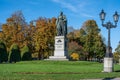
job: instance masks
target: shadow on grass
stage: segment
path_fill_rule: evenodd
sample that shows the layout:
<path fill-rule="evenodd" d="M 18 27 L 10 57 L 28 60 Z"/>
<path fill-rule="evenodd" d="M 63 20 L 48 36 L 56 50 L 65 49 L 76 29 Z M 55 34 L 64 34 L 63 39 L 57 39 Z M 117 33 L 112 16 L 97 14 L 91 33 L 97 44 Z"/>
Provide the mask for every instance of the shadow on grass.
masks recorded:
<path fill-rule="evenodd" d="M 116 78 L 114 77 L 110 77 L 108 78 L 109 77 L 102 79 L 104 80 L 111 80 Z"/>
<path fill-rule="evenodd" d="M 120 72 L 120 70 L 116 70 L 115 72 Z"/>
<path fill-rule="evenodd" d="M 81 74 L 83 73 L 75 72 L 14 72 L 12 73 L 21 74 Z"/>
<path fill-rule="evenodd" d="M 14 72 L 12 73 L 19 74 L 88 74 L 88 72 L 84 73 L 78 72 Z M 97 72 L 96 71 L 96 73 L 97 73 Z"/>

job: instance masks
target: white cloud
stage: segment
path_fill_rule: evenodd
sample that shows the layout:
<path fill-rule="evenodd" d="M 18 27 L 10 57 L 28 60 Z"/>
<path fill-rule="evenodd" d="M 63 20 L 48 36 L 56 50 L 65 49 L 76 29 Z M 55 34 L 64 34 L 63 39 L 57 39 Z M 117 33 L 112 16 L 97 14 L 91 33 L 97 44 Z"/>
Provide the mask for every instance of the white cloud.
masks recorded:
<path fill-rule="evenodd" d="M 52 1 L 57 3 L 61 5 L 61 6 L 70 10 L 74 12 L 77 12 L 77 8 L 70 3 L 68 2 L 63 1 L 65 0 L 52 0 Z"/>
<path fill-rule="evenodd" d="M 89 12 L 89 5 L 91 5 L 91 3 L 88 3 L 87 0 L 86 1 L 82 0 L 78 1 L 79 0 L 68 0 L 70 1 L 66 0 L 51 0 L 54 2 L 61 5 L 61 7 L 68 9 L 73 12 L 73 13 L 76 17 L 77 15 L 80 16 L 89 18 L 93 18 L 95 16 L 90 15 Z"/>
<path fill-rule="evenodd" d="M 93 18 L 94 16 L 84 13 L 80 14 L 85 17 Z"/>

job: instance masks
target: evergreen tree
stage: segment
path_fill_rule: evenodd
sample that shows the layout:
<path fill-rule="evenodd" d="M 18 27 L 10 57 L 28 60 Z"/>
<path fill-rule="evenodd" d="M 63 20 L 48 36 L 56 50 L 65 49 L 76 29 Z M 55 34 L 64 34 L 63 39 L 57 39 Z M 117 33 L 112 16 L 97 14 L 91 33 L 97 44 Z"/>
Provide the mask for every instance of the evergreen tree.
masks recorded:
<path fill-rule="evenodd" d="M 9 61 L 8 60 L 8 56 L 5 44 L 1 41 L 0 42 L 0 63 L 5 62 Z"/>
<path fill-rule="evenodd" d="M 18 45 L 14 43 L 12 46 L 11 45 L 9 56 L 10 54 L 10 61 L 9 59 L 10 63 L 12 62 L 16 62 L 15 63 L 21 60 L 21 56 L 19 46 Z"/>
<path fill-rule="evenodd" d="M 21 53 L 22 55 L 22 60 L 25 61 L 33 59 L 32 58 L 31 53 L 28 46 L 26 44 L 22 49 Z"/>

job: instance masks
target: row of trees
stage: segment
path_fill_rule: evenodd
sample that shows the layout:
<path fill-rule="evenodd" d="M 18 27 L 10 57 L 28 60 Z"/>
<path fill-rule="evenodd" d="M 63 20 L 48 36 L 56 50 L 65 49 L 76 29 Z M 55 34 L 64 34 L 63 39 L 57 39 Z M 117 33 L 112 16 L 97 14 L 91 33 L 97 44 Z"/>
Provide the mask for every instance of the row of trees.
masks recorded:
<path fill-rule="evenodd" d="M 18 11 L 14 13 L 5 21 L 7 22 L 2 25 L 2 32 L 0 32 L 0 39 L 6 44 L 8 53 L 10 52 L 10 46 L 13 44 L 17 44 L 19 46 L 20 50 L 25 46 L 23 45 L 27 45 L 29 47 L 30 51 L 34 57 L 37 57 L 39 59 L 47 58 L 47 57 L 52 54 L 48 54 L 53 52 L 51 52 L 51 47 L 53 47 L 54 43 L 54 37 L 56 33 L 56 18 L 50 18 L 52 19 L 44 18 L 41 17 L 36 20 L 32 21 L 28 24 L 25 22 L 25 19 L 21 11 Z"/>
<path fill-rule="evenodd" d="M 0 63 L 9 61 L 10 63 L 15 62 L 15 63 L 22 60 L 24 61 L 27 60 L 31 60 L 32 59 L 30 51 L 28 47 L 28 46 L 25 45 L 21 50 L 21 52 L 19 46 L 16 44 L 11 45 L 9 53 L 7 53 L 7 49 L 5 44 L 3 43 L 5 42 L 0 41 Z"/>
<path fill-rule="evenodd" d="M 53 55 L 54 45 L 54 38 L 56 34 L 56 18 L 45 18 L 41 17 L 36 20 L 32 20 L 30 23 L 26 23 L 25 19 L 21 11 L 18 11 L 14 13 L 7 19 L 6 18 L 6 23 L 2 24 L 2 30 L 0 33 L 0 39 L 5 43 L 7 52 L 8 54 L 6 55 L 11 55 L 11 56 L 17 54 L 19 55 L 17 56 L 22 56 L 23 59 L 27 59 L 30 60 L 32 55 L 32 58 L 42 59 L 47 58 L 51 55 Z M 100 34 L 100 30 L 97 25 L 95 20 L 89 20 L 85 22 L 80 30 L 74 30 L 73 32 L 67 33 L 69 34 L 67 36 L 69 40 L 68 45 L 69 55 L 73 55 L 71 53 L 75 53 L 79 54 L 79 59 L 84 60 L 90 60 L 94 58 L 98 58 L 99 59 L 103 58 L 105 51 L 105 45 L 102 38 Z M 17 47 L 14 48 L 19 50 L 16 53 L 16 50 L 13 50 L 12 49 L 11 46 L 16 44 Z M 15 57 L 9 57 L 8 57 L 10 61 L 14 61 Z M 21 58 L 16 57 L 17 59 L 21 60 Z M 1 51 L 0 53 L 1 55 L 2 50 L 0 50 Z M 23 57 L 26 55 L 28 57 Z M 23 53 L 27 53 L 24 55 L 23 54 Z M 31 54 L 27 54 L 29 52 Z M 13 53 L 12 55 L 12 51 L 13 51 Z M 75 56 L 71 56 L 73 57 Z M 26 46 L 28 47 L 25 47 Z M 23 52 L 22 51 L 23 49 Z"/>

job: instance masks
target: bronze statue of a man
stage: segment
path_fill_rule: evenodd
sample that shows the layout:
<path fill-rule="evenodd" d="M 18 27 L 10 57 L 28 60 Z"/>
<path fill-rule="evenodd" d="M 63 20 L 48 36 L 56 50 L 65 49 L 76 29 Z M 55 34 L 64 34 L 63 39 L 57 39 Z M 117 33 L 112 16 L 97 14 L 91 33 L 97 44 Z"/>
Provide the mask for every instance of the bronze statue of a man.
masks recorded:
<path fill-rule="evenodd" d="M 57 29 L 57 36 L 66 36 L 67 34 L 67 20 L 65 15 L 63 15 L 63 12 L 61 12 L 56 21 Z"/>

